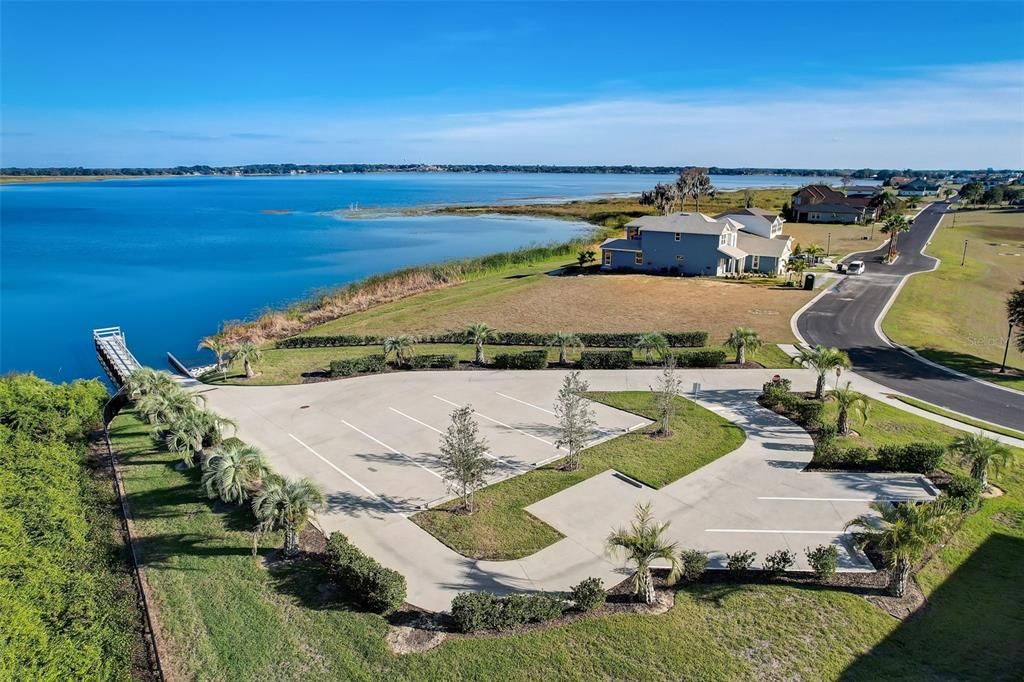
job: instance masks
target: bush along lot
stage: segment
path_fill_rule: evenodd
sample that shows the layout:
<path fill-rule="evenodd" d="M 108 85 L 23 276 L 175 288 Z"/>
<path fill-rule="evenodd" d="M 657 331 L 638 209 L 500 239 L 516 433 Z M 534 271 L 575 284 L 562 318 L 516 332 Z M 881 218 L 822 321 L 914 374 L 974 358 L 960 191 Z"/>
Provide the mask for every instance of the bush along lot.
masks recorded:
<path fill-rule="evenodd" d="M 387 337 L 376 335 L 332 335 L 328 336 L 297 336 L 277 341 L 275 348 L 304 348 L 382 345 Z M 574 334 L 585 347 L 616 348 L 631 347 L 637 339 L 638 333 L 608 332 L 580 332 Z M 493 339 L 489 341 L 489 345 L 534 346 L 549 346 L 554 334 L 545 333 L 497 331 Z M 705 331 L 693 331 L 691 332 L 658 332 L 666 341 L 669 347 L 688 347 L 699 348 L 707 345 L 709 334 Z M 418 342 L 422 344 L 458 344 L 467 342 L 467 332 L 463 330 L 455 330 L 438 334 L 418 336 Z"/>

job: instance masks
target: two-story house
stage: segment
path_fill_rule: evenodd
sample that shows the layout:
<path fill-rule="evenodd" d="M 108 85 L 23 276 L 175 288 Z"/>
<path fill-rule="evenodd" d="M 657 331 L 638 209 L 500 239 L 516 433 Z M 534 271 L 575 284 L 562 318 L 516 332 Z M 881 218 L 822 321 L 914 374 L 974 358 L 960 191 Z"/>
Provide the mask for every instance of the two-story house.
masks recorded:
<path fill-rule="evenodd" d="M 802 187 L 791 195 L 791 215 L 797 222 L 816 223 L 833 223 L 848 224 L 869 222 L 877 219 L 879 211 L 872 197 L 849 197 L 827 185 L 816 184 Z"/>

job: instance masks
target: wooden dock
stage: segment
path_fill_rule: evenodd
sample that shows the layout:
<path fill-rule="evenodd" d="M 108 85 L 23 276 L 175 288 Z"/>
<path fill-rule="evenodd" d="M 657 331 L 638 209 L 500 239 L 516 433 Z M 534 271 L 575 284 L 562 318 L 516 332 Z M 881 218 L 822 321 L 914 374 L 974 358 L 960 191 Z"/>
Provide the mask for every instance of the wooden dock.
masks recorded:
<path fill-rule="evenodd" d="M 114 386 L 119 389 L 124 386 L 131 374 L 142 366 L 140 364 L 128 349 L 124 335 L 120 327 L 93 329 L 93 337 L 98 360 L 101 366 Z"/>

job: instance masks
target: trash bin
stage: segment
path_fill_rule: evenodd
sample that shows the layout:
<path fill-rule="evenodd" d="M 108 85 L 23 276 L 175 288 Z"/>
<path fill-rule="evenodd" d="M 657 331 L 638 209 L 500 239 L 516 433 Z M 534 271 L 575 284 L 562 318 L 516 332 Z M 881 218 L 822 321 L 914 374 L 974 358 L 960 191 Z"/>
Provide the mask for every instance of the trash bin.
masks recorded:
<path fill-rule="evenodd" d="M 815 276 L 812 272 L 805 275 L 804 285 L 803 289 L 808 290 L 813 290 L 815 282 Z"/>

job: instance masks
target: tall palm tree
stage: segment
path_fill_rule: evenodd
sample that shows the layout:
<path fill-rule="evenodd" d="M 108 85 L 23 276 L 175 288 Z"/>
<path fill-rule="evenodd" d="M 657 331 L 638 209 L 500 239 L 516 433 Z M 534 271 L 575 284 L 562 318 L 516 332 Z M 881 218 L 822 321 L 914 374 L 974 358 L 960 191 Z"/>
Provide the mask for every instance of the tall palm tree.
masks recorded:
<path fill-rule="evenodd" d="M 847 354 L 837 348 L 818 345 L 811 349 L 801 348 L 799 356 L 792 361 L 815 371 L 818 375 L 815 393 L 815 398 L 819 400 L 823 399 L 826 377 L 829 371 L 833 371 L 837 368 L 848 369 L 852 366 Z"/>
<path fill-rule="evenodd" d="M 681 563 L 677 549 L 677 543 L 667 541 L 663 536 L 670 524 L 655 522 L 651 512 L 651 503 L 637 505 L 634 519 L 629 528 L 621 528 L 613 531 L 606 540 L 608 551 L 612 554 L 622 554 L 627 562 L 635 567 L 633 582 L 634 594 L 638 595 L 646 604 L 653 604 L 656 597 L 651 569 L 652 562 L 661 560 L 669 562 L 670 568 L 668 583 L 674 583 L 681 573 Z"/>
<path fill-rule="evenodd" d="M 638 336 L 634 343 L 634 349 L 644 354 L 645 361 L 649 364 L 653 364 L 656 355 L 659 360 L 663 360 L 669 351 L 669 345 L 667 340 L 662 334 L 655 332 L 650 332 Z"/>
<path fill-rule="evenodd" d="M 869 403 L 865 396 L 852 390 L 849 380 L 843 388 L 837 388 L 829 393 L 829 397 L 835 401 L 837 406 L 837 420 L 836 427 L 839 434 L 844 436 L 849 434 L 849 413 L 859 414 L 863 423 L 868 422 L 869 410 Z"/>
<path fill-rule="evenodd" d="M 259 523 L 257 538 L 259 533 L 270 532 L 277 528 L 283 528 L 285 537 L 283 550 L 286 557 L 294 557 L 299 551 L 298 538 L 310 515 L 320 509 L 325 501 L 324 494 L 314 482 L 307 478 L 296 480 L 275 477 L 266 481 L 259 493 L 255 495 L 252 501 L 252 509 Z"/>
<path fill-rule="evenodd" d="M 218 334 L 203 338 L 196 349 L 198 350 L 207 349 L 214 353 L 216 357 L 216 366 L 217 370 L 223 370 L 226 366 L 226 357 L 230 349 L 229 345 L 222 335 Z"/>
<path fill-rule="evenodd" d="M 241 502 L 260 488 L 262 481 L 270 474 L 270 467 L 263 453 L 256 447 L 235 442 L 224 445 L 213 451 L 203 464 L 202 486 L 211 499 L 217 497 L 228 503 Z"/>
<path fill-rule="evenodd" d="M 466 328 L 465 332 L 466 336 L 466 342 L 475 344 L 475 363 L 482 366 L 486 361 L 484 351 L 484 345 L 489 342 L 497 340 L 499 336 L 498 332 L 487 324 L 482 322 L 478 322 Z"/>
<path fill-rule="evenodd" d="M 263 354 L 261 349 L 254 343 L 250 341 L 246 341 L 239 346 L 234 354 L 234 359 L 242 362 L 244 367 L 246 378 L 252 378 L 256 376 L 255 368 L 263 359 Z"/>
<path fill-rule="evenodd" d="M 736 351 L 736 363 L 741 365 L 746 363 L 746 351 L 756 352 L 762 346 L 762 341 L 757 332 L 751 328 L 737 327 L 730 335 L 726 341 L 726 345 L 730 348 Z"/>
<path fill-rule="evenodd" d="M 396 336 L 391 336 L 386 338 L 383 344 L 383 352 L 386 358 L 394 353 L 396 363 L 400 365 L 407 363 L 414 353 L 414 348 L 417 341 L 417 337 L 409 335 L 403 334 Z"/>
<path fill-rule="evenodd" d="M 857 544 L 862 548 L 869 546 L 876 548 L 882 555 L 891 572 L 889 589 L 893 596 L 900 597 L 904 595 L 912 566 L 921 559 L 929 547 L 942 539 L 951 526 L 954 516 L 946 504 L 939 501 L 921 501 L 896 504 L 885 502 L 874 502 L 870 506 L 879 516 L 868 514 L 859 516 L 848 523 L 846 528 L 856 527 L 862 529 L 856 533 Z"/>
<path fill-rule="evenodd" d="M 1012 463 L 1013 459 L 1012 451 L 1004 444 L 995 439 L 986 436 L 980 432 L 973 434 L 964 434 L 957 437 L 951 445 L 951 449 L 959 456 L 962 465 L 970 468 L 971 476 L 980 482 L 983 490 L 988 491 L 990 487 L 988 480 L 988 474 L 990 470 L 997 474 L 1005 467 Z"/>
<path fill-rule="evenodd" d="M 548 340 L 548 346 L 559 348 L 559 364 L 563 365 L 567 364 L 567 352 L 569 348 L 578 349 L 583 349 L 584 345 L 579 336 L 570 332 L 563 332 L 559 331 L 552 335 Z"/>
<path fill-rule="evenodd" d="M 898 239 L 900 234 L 909 230 L 910 226 L 905 216 L 901 214 L 889 216 L 879 231 L 889 236 L 889 244 L 887 252 L 887 260 L 891 262 L 894 258 L 897 252 Z"/>

